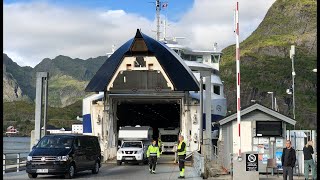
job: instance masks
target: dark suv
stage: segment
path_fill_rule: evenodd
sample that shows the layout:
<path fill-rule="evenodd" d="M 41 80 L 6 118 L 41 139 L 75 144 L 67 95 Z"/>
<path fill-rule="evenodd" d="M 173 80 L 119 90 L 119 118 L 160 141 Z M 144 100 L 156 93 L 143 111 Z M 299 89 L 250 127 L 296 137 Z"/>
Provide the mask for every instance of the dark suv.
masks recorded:
<path fill-rule="evenodd" d="M 87 170 L 91 170 L 95 174 L 99 172 L 101 157 L 101 152 L 99 142 L 97 136 L 91 136 L 71 134 L 64 134 L 62 135 L 48 135 L 41 138 L 39 142 L 35 145 L 27 158 L 26 171 L 28 174 L 29 178 L 36 178 L 38 174 L 64 175 L 65 177 L 70 179 L 73 178 L 75 173 L 80 171 Z"/>

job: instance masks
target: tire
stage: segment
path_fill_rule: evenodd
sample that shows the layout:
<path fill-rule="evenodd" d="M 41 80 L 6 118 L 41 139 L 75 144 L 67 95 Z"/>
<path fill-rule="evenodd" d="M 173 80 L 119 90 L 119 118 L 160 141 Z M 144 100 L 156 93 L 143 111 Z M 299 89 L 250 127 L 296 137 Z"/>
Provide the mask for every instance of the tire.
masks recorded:
<path fill-rule="evenodd" d="M 117 161 L 117 165 L 119 166 L 123 163 L 121 161 Z"/>
<path fill-rule="evenodd" d="M 75 168 L 74 164 L 71 164 L 68 171 L 65 175 L 65 178 L 68 179 L 72 179 L 74 177 L 75 173 Z"/>
<path fill-rule="evenodd" d="M 38 174 L 32 174 L 28 173 L 28 176 L 30 179 L 37 178 Z"/>
<path fill-rule="evenodd" d="M 98 174 L 100 166 L 100 165 L 99 161 L 96 161 L 95 164 L 94 169 L 92 169 L 92 174 Z"/>

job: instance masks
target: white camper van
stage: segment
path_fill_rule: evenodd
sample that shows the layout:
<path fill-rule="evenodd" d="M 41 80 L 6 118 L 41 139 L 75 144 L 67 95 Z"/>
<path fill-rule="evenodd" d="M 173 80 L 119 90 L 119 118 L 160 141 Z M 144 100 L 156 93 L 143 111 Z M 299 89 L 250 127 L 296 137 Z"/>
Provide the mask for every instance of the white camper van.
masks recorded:
<path fill-rule="evenodd" d="M 119 146 L 119 148 L 117 152 L 117 165 L 121 165 L 123 161 L 124 162 L 131 162 L 142 163 L 147 164 L 148 160 L 146 155 L 147 149 L 150 144 L 152 139 L 153 131 L 151 127 L 147 126 L 140 126 L 138 125 L 134 127 L 128 126 L 124 127 L 120 127 L 118 135 L 118 140 L 121 140 L 121 146 Z"/>
<path fill-rule="evenodd" d="M 175 152 L 174 146 L 178 143 L 178 137 L 180 129 L 178 128 L 159 128 L 159 135 L 162 142 L 161 149 L 162 147 L 162 152 Z"/>

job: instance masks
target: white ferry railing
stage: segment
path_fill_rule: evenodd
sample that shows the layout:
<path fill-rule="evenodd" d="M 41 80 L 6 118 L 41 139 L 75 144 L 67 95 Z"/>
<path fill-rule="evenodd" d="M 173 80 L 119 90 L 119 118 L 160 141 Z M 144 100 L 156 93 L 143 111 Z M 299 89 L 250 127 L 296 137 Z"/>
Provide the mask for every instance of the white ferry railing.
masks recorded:
<path fill-rule="evenodd" d="M 22 158 L 21 154 L 27 154 L 30 152 L 21 152 L 17 153 L 3 153 L 3 173 L 4 175 L 7 171 L 8 170 L 12 171 L 13 168 L 16 168 L 16 172 L 18 172 L 20 171 L 22 166 L 26 164 L 27 156 L 23 156 Z M 9 155 L 14 155 L 14 154 L 16 155 L 14 159 L 13 157 L 8 158 Z M 17 162 L 15 163 L 8 163 L 6 162 L 11 160 L 11 161 L 14 160 L 13 162 Z"/>
<path fill-rule="evenodd" d="M 218 161 L 218 147 L 214 145 L 213 146 L 213 160 Z"/>

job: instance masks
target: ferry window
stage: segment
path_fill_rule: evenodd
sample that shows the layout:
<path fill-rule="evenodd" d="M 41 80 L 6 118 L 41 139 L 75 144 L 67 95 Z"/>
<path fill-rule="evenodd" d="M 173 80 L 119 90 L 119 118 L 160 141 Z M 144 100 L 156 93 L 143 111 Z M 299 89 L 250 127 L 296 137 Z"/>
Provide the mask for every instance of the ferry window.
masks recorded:
<path fill-rule="evenodd" d="M 182 51 L 181 54 L 181 58 L 185 60 L 189 60 L 188 61 L 190 60 L 190 55 L 184 54 Z"/>
<path fill-rule="evenodd" d="M 197 57 L 193 55 L 191 55 L 191 61 L 197 61 Z"/>
<path fill-rule="evenodd" d="M 196 61 L 202 63 L 203 61 L 203 57 L 201 56 L 197 56 L 196 59 Z"/>
<path fill-rule="evenodd" d="M 219 57 L 221 56 L 217 55 L 211 55 L 211 62 L 214 63 L 219 63 Z"/>
<path fill-rule="evenodd" d="M 215 94 L 220 95 L 220 86 L 218 86 L 214 85 L 213 88 Z"/>

